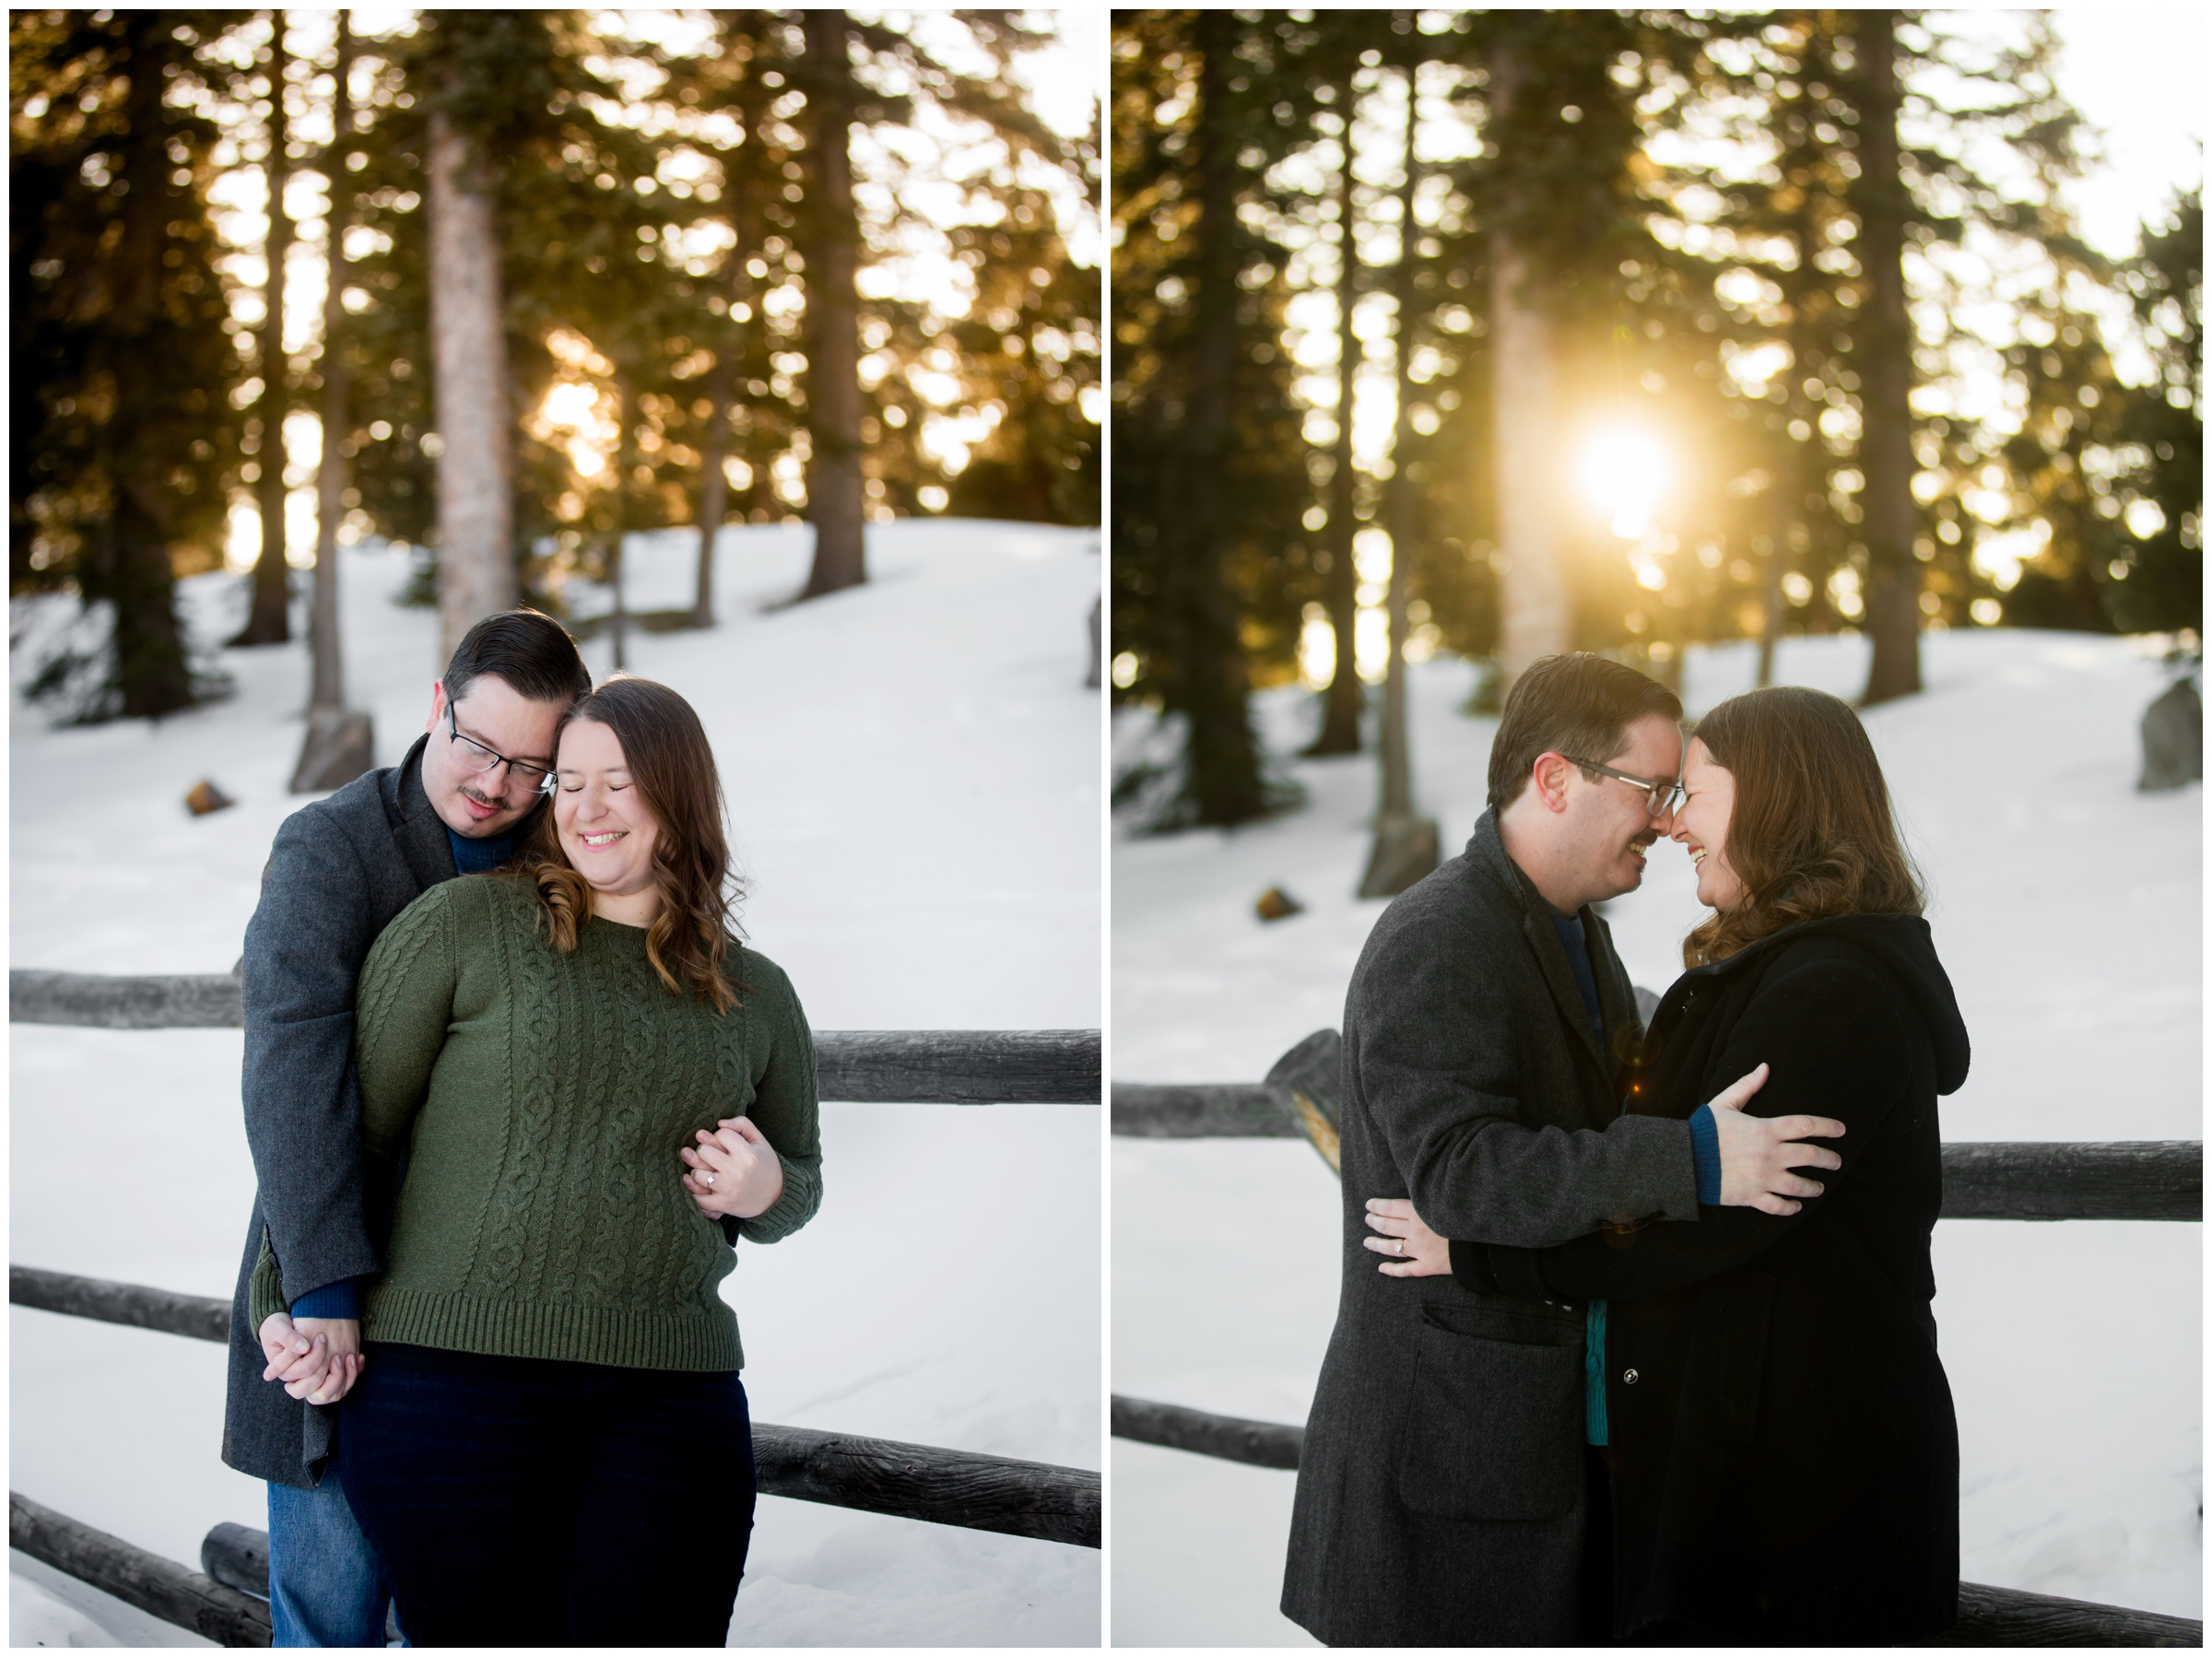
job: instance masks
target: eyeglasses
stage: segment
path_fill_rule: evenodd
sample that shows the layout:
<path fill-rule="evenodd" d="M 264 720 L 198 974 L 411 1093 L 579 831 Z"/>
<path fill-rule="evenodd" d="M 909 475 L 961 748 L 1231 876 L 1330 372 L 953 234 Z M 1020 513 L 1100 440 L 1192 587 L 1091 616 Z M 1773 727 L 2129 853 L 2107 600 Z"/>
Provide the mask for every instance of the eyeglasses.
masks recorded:
<path fill-rule="evenodd" d="M 486 746 L 458 732 L 454 706 L 448 702 L 449 734 L 458 762 L 465 770 L 479 775 L 488 773 L 503 764 L 508 767 L 511 778 L 530 791 L 540 794 L 551 793 L 557 784 L 554 773 L 545 767 L 502 756 Z"/>
<path fill-rule="evenodd" d="M 1656 781 L 1633 776 L 1594 762 L 1562 755 L 1571 763 L 1645 791 L 1647 810 L 1653 817 L 1663 817 L 1677 806 L 1684 794 L 1679 781 Z"/>

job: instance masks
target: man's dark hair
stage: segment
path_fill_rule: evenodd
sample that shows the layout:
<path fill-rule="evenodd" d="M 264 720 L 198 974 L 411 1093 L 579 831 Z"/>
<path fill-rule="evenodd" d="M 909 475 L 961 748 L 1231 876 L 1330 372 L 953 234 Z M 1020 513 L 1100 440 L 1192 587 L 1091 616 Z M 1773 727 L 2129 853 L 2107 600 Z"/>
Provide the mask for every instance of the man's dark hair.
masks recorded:
<path fill-rule="evenodd" d="M 1499 814 L 1517 799 L 1530 779 L 1535 758 L 1547 751 L 1580 759 L 1607 762 L 1630 746 L 1629 727 L 1653 714 L 1679 723 L 1683 710 L 1677 698 L 1662 685 L 1632 668 L 1589 652 L 1573 652 L 1540 658 L 1523 674 L 1507 698 L 1490 755 L 1488 785 L 1489 809 Z M 1598 781 L 1596 774 L 1584 770 L 1586 779 Z"/>
<path fill-rule="evenodd" d="M 537 611 L 519 607 L 485 617 L 468 630 L 453 654 L 441 680 L 448 703 L 460 701 L 477 676 L 487 675 L 501 679 L 518 695 L 534 701 L 571 704 L 591 691 L 593 682 L 571 636 L 556 620 Z"/>

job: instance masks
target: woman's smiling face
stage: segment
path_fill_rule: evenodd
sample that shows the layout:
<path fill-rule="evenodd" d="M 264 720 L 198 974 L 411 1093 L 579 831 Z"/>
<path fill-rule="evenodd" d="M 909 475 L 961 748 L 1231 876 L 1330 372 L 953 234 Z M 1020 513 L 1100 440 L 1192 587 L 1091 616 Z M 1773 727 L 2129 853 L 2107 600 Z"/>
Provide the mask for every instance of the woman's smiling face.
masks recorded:
<path fill-rule="evenodd" d="M 1715 762 L 1702 742 L 1692 738 L 1683 770 L 1684 801 L 1674 814 L 1670 837 L 1684 846 L 1697 870 L 1696 894 L 1700 902 L 1719 911 L 1732 911 L 1744 900 L 1746 891 L 1724 858 L 1734 797 L 1733 775 Z"/>
<path fill-rule="evenodd" d="M 661 825 L 633 784 L 618 739 L 609 727 L 590 719 L 572 719 L 561 734 L 557 762 L 558 783 L 553 805 L 558 840 L 568 860 L 601 897 L 634 897 L 654 888 L 652 858 Z"/>

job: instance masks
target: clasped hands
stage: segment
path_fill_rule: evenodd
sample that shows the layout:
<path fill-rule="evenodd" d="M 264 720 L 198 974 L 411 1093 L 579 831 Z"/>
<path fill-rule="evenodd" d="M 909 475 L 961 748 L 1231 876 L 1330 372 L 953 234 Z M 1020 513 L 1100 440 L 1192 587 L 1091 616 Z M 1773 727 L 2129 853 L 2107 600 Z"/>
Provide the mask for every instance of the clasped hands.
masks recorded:
<path fill-rule="evenodd" d="M 712 1219 L 726 1216 L 743 1219 L 757 1218 L 782 1195 L 783 1178 L 780 1157 L 750 1120 L 742 1116 L 720 1121 L 714 1132 L 697 1131 L 697 1146 L 683 1148 L 678 1154 L 688 1166 L 681 1181 L 701 1212 Z"/>
<path fill-rule="evenodd" d="M 318 1405 L 334 1404 L 343 1398 L 359 1378 L 367 1360 L 360 1349 L 359 1322 L 356 1319 L 298 1318 L 277 1311 L 264 1321 L 257 1334 L 267 1362 L 263 1380 L 282 1383 L 289 1396 Z"/>
<path fill-rule="evenodd" d="M 1798 1213 L 1803 1199 L 1821 1195 L 1823 1185 L 1791 1170 L 1799 1168 L 1841 1169 L 1841 1156 L 1823 1147 L 1796 1142 L 1812 1138 L 1842 1138 L 1846 1124 L 1833 1119 L 1800 1114 L 1767 1118 L 1747 1115 L 1744 1107 L 1767 1081 L 1770 1066 L 1762 1064 L 1709 1101 L 1722 1162 L 1722 1206 L 1749 1206 L 1782 1217 Z M 1449 1240 L 1429 1228 L 1407 1198 L 1368 1199 L 1364 1223 L 1379 1235 L 1363 1240 L 1365 1249 L 1389 1257 L 1378 1269 L 1382 1275 L 1405 1278 L 1450 1274 Z"/>

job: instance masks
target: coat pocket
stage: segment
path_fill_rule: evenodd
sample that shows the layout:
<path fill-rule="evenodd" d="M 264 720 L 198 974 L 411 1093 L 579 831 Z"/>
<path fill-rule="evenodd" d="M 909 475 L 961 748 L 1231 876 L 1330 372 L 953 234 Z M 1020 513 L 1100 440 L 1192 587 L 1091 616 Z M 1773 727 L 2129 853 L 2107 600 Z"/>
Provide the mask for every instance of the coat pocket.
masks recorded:
<path fill-rule="evenodd" d="M 1559 1519 L 1573 1510 L 1583 1481 L 1583 1341 L 1580 1325 L 1511 1308 L 1429 1302 L 1415 1333 L 1416 1354 L 1406 1433 L 1398 1456 L 1398 1498 L 1413 1512 L 1451 1519 L 1529 1522 Z"/>

